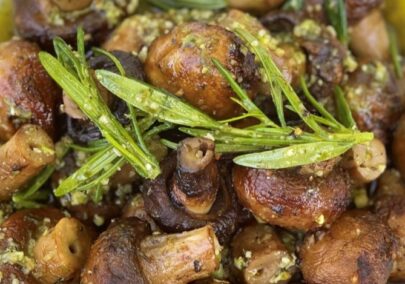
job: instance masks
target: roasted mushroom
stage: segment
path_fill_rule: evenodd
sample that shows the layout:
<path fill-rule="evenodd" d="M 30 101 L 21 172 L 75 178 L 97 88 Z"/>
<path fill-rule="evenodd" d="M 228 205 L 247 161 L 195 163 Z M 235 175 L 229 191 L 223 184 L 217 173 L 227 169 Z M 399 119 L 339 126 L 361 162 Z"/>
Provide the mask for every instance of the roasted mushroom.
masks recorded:
<path fill-rule="evenodd" d="M 172 93 L 182 97 L 193 105 L 216 118 L 222 119 L 234 116 L 241 112 L 241 108 L 230 99 L 234 95 L 229 85 L 213 64 L 212 59 L 216 59 L 230 71 L 247 92 L 250 97 L 254 97 L 258 84 L 257 68 L 253 56 L 249 51 L 243 53 L 241 40 L 232 33 L 219 26 L 195 22 L 177 26 L 170 32 L 157 38 L 150 47 L 145 64 L 145 69 L 148 79 L 154 86 L 163 88 Z"/>
<path fill-rule="evenodd" d="M 380 10 L 374 10 L 355 25 L 351 27 L 350 34 L 351 37 L 350 46 L 355 55 L 361 58 L 368 60 L 378 60 L 383 61 L 387 59 L 389 55 L 389 38 L 386 24 L 382 14 Z"/>
<path fill-rule="evenodd" d="M 366 211 L 349 211 L 345 213 L 334 223 L 328 231 L 324 232 L 320 232 L 307 236 L 303 245 L 300 249 L 301 269 L 306 282 L 312 284 L 319 284 L 328 283 L 332 284 L 351 283 L 386 283 L 388 279 L 392 266 L 395 246 L 395 239 L 389 227 L 382 222 L 379 217 Z"/>
<path fill-rule="evenodd" d="M 340 43 L 333 32 L 332 32 L 325 26 L 312 20 L 305 20 L 298 25 L 294 27 L 293 34 L 300 46 L 305 52 L 307 56 L 307 73 L 310 79 L 310 90 L 320 101 L 329 100 L 331 96 L 332 98 L 334 86 L 341 84 L 343 80 L 345 72 L 345 61 L 348 56 L 348 53 L 346 47 Z"/>
<path fill-rule="evenodd" d="M 237 166 L 233 169 L 233 183 L 240 202 L 245 206 L 256 216 L 267 223 L 291 229 L 302 230 L 308 230 L 324 226 L 332 223 L 346 208 L 350 199 L 350 185 L 347 173 L 337 164 L 329 174 L 323 169 L 318 169 L 315 173 L 305 174 L 299 168 L 278 170 L 269 170 L 248 168 Z M 328 168 L 329 164 L 324 166 Z"/>
<path fill-rule="evenodd" d="M 56 37 L 61 37 L 67 41 L 73 43 L 75 39 L 77 28 L 82 27 L 89 36 L 92 42 L 100 42 L 107 34 L 109 29 L 113 28 L 121 19 L 128 15 L 133 13 L 137 7 L 139 1 L 129 0 L 120 1 L 92 0 L 83 0 L 79 1 L 63 0 L 14 0 L 15 27 L 19 35 L 25 39 L 36 42 L 46 48 L 50 48 L 52 44 L 52 39 Z"/>
<path fill-rule="evenodd" d="M 162 283 L 185 284 L 198 279 L 206 278 L 218 268 L 219 262 L 218 256 L 220 252 L 218 241 L 211 227 L 207 226 L 193 231 L 172 235 L 150 235 L 150 231 L 147 225 L 138 219 L 134 218 L 129 218 L 116 221 L 100 236 L 92 248 L 89 259 L 82 274 L 81 284 L 98 283 L 152 283 Z"/>
<path fill-rule="evenodd" d="M 2 262 L 0 265 L 0 272 L 7 277 L 16 270 L 15 277 L 21 281 L 27 281 L 33 278 L 33 283 L 64 283 L 77 277 L 90 249 L 91 239 L 89 234 L 85 227 L 76 220 L 72 218 L 66 218 L 61 211 L 51 208 L 18 211 L 9 217 L 0 227 L 0 232 L 5 237 L 0 240 L 0 249 L 2 252 Z"/>
<path fill-rule="evenodd" d="M 226 179 L 225 173 L 227 169 L 219 167 L 215 159 L 213 142 L 206 139 L 193 138 L 184 140 L 179 148 L 177 156 L 171 155 L 161 163 L 162 174 L 154 180 L 144 182 L 142 189 L 146 212 L 167 232 L 180 232 L 194 229 L 211 224 L 221 243 L 226 242 L 236 230 L 241 212 L 232 188 Z"/>
<path fill-rule="evenodd" d="M 270 55 L 288 82 L 291 82 L 294 87 L 298 86 L 299 78 L 305 73 L 306 67 L 306 62 L 305 55 L 297 45 L 288 40 L 284 41 L 279 39 L 270 34 L 257 18 L 254 17 L 247 13 L 244 13 L 238 10 L 232 9 L 225 13 L 221 14 L 215 19 L 215 23 L 232 31 L 239 27 L 242 27 L 261 40 L 261 41 L 267 49 Z M 268 88 L 267 83 L 263 82 L 260 91 L 268 94 Z"/>
<path fill-rule="evenodd" d="M 55 122 L 58 109 L 58 103 L 60 95 L 60 90 L 48 75 L 38 59 L 38 54 L 40 50 L 35 44 L 20 40 L 11 40 L 11 41 L 0 44 L 0 141 L 8 141 L 18 128 L 27 123 L 32 123 L 41 126 L 53 139 L 55 135 Z"/>
<path fill-rule="evenodd" d="M 50 231 L 42 235 L 38 240 L 33 250 L 36 263 L 36 270 L 35 275 L 42 283 L 54 283 L 75 278 L 83 266 L 89 253 L 92 241 L 91 236 L 84 226 L 76 219 L 65 217 L 61 219 Z"/>
<path fill-rule="evenodd" d="M 267 225 L 261 224 L 255 224 L 244 228 L 235 236 L 231 244 L 234 263 L 235 268 L 241 272 L 240 278 L 243 279 L 245 283 L 250 284 L 281 283 L 286 283 L 291 277 L 295 268 L 295 255 L 289 251 L 281 241 L 273 228 Z"/>
<path fill-rule="evenodd" d="M 51 164 L 55 158 L 55 154 L 53 142 L 47 134 L 38 126 L 28 124 L 20 128 L 9 141 L 0 147 L 0 201 L 6 201 L 10 200 L 13 194 L 24 186 L 29 180 L 35 176 L 47 165 Z"/>
<path fill-rule="evenodd" d="M 358 127 L 361 131 L 370 131 L 374 132 L 376 138 L 380 139 L 383 143 L 387 143 L 390 136 L 390 130 L 395 127 L 395 123 L 399 118 L 401 109 L 400 98 L 401 94 L 396 80 L 392 71 L 380 62 L 376 61 L 375 62 L 366 64 L 361 64 L 353 74 L 349 78 L 345 88 L 347 99 Z"/>
<path fill-rule="evenodd" d="M 398 240 L 394 258 L 393 268 L 390 275 L 390 280 L 396 282 L 405 281 L 405 230 L 404 226 L 405 218 L 405 185 L 401 178 L 400 174 L 394 170 L 390 170 L 383 175 L 379 182 L 379 187 L 377 193 L 377 199 L 375 203 L 375 209 L 376 213 L 383 218 L 391 229 Z"/>

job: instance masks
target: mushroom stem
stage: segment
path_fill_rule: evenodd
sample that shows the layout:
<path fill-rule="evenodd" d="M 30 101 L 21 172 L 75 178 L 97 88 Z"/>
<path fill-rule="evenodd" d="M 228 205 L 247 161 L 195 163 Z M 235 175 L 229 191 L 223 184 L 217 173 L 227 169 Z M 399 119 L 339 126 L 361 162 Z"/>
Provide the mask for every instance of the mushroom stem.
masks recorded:
<path fill-rule="evenodd" d="M 78 275 L 89 253 L 91 245 L 91 238 L 87 230 L 77 219 L 71 218 L 62 218 L 50 232 L 40 237 L 34 248 L 34 254 L 37 265 L 36 268 L 36 272 L 37 278 L 41 280 L 42 283 L 56 283 L 62 280 L 69 280 Z"/>
<path fill-rule="evenodd" d="M 47 165 L 53 162 L 55 158 L 54 144 L 49 136 L 39 126 L 29 125 L 25 125 L 19 129 L 9 141 L 0 147 L 0 201 L 6 201 L 10 199 L 15 192 L 19 189 L 27 182 L 36 175 Z"/>
<path fill-rule="evenodd" d="M 347 154 L 343 162 L 343 167 L 348 170 L 353 181 L 357 185 L 362 185 L 370 182 L 377 179 L 385 170 L 387 165 L 387 159 L 386 150 L 384 144 L 378 139 L 373 139 L 370 143 L 366 144 L 360 144 L 353 147 Z"/>
<path fill-rule="evenodd" d="M 217 269 L 219 265 L 220 246 L 216 236 L 211 226 L 205 226 L 205 227 L 184 233 L 167 235 L 150 236 L 144 239 L 140 245 L 140 260 L 144 275 L 149 281 L 149 283 L 176 283 L 180 284 L 189 282 L 207 277 Z"/>
<path fill-rule="evenodd" d="M 172 190 L 172 197 L 177 203 L 182 205 L 189 213 L 196 214 L 207 214 L 211 209 L 215 201 L 220 184 L 217 164 L 215 160 L 214 142 L 208 139 L 196 138 L 189 138 L 181 141 L 178 151 L 177 167 L 173 177 Z"/>

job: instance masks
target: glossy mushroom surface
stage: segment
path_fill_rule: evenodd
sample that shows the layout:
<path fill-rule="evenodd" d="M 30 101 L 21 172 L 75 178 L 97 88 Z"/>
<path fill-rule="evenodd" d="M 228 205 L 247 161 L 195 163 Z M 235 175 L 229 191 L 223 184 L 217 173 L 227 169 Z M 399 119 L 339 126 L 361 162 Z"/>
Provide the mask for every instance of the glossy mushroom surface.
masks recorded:
<path fill-rule="evenodd" d="M 303 245 L 300 249 L 301 268 L 305 281 L 312 284 L 331 283 L 329 284 L 348 283 L 386 283 L 389 277 L 393 262 L 393 255 L 395 247 L 395 238 L 388 226 L 377 216 L 366 211 L 347 211 L 325 232 L 321 232 L 307 236 Z"/>
<path fill-rule="evenodd" d="M 40 49 L 36 44 L 21 40 L 12 40 L 0 44 L 0 141 L 7 141 L 16 132 L 18 128 L 25 124 L 30 123 L 41 126 L 52 138 L 55 138 L 56 130 L 56 119 L 61 91 L 47 73 L 40 63 L 38 56 Z"/>
<path fill-rule="evenodd" d="M 336 166 L 330 173 L 318 172 L 322 176 L 317 176 L 317 174 L 304 175 L 299 172 L 300 169 L 270 170 L 256 169 L 236 166 L 233 170 L 233 181 L 235 190 L 241 203 L 249 209 L 253 214 L 269 224 L 280 226 L 286 228 L 305 231 L 324 226 L 333 223 L 339 215 L 345 211 L 350 199 L 350 184 L 347 173 L 340 166 Z"/>

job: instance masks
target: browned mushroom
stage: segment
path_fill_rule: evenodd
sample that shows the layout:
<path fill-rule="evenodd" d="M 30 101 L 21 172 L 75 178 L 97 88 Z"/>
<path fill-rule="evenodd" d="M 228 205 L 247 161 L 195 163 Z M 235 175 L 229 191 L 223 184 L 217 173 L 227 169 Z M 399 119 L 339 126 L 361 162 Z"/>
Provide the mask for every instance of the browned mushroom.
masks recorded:
<path fill-rule="evenodd" d="M 51 48 L 52 44 L 52 39 L 58 36 L 69 42 L 74 42 L 78 28 L 82 27 L 89 36 L 91 41 L 95 42 L 99 42 L 107 35 L 109 30 L 117 24 L 123 18 L 129 14 L 133 13 L 137 7 L 138 1 L 127 0 L 121 1 L 103 1 L 83 0 L 79 1 L 63 0 L 14 0 L 15 26 L 19 35 L 24 38 L 38 43 L 45 48 Z"/>
<path fill-rule="evenodd" d="M 52 141 L 49 137 L 39 126 L 29 125 L 23 125 L 8 142 L 0 147 L 0 201 L 6 201 L 10 199 L 14 193 L 23 187 L 29 180 L 35 176 L 47 165 L 52 163 L 55 158 L 54 146 Z"/>
<path fill-rule="evenodd" d="M 350 184 L 348 174 L 337 164 L 330 173 L 324 170 L 317 170 L 314 174 L 305 175 L 299 168 L 280 170 L 269 170 L 248 168 L 237 166 L 233 169 L 233 183 L 240 202 L 250 210 L 255 216 L 268 223 L 291 229 L 308 230 L 324 226 L 332 223 L 346 208 L 350 200 Z"/>
<path fill-rule="evenodd" d="M 254 56 L 249 52 L 242 52 L 242 42 L 236 35 L 219 26 L 195 22 L 177 26 L 171 32 L 156 39 L 150 47 L 145 64 L 145 70 L 148 78 L 153 85 L 166 89 L 172 93 L 185 98 L 190 103 L 216 118 L 222 119 L 231 117 L 241 112 L 241 108 L 231 100 L 233 93 L 228 84 L 213 64 L 212 59 L 214 58 L 221 62 L 237 79 L 240 84 L 246 89 L 249 96 L 253 97 L 258 84 L 257 67 L 254 61 Z"/>
<path fill-rule="evenodd" d="M 360 130 L 374 132 L 376 138 L 380 139 L 385 144 L 391 135 L 390 131 L 395 125 L 400 116 L 401 106 L 400 101 L 401 93 L 394 75 L 390 69 L 378 61 L 371 63 L 360 64 L 356 71 L 349 76 L 345 89 L 347 100 L 353 113 L 353 116 Z"/>
<path fill-rule="evenodd" d="M 250 284 L 281 283 L 286 283 L 291 277 L 295 268 L 295 255 L 289 251 L 281 241 L 272 227 L 262 224 L 256 224 L 243 228 L 234 238 L 231 245 L 232 249 L 232 253 L 234 260 L 234 265 L 241 273 L 241 278 L 245 283 Z"/>
<path fill-rule="evenodd" d="M 389 40 L 386 23 L 380 10 L 375 10 L 369 14 L 365 17 L 358 23 L 351 28 L 350 33 L 350 46 L 355 55 L 361 58 L 368 60 L 378 60 L 382 61 L 388 58 L 389 54 Z"/>
<path fill-rule="evenodd" d="M 307 73 L 311 79 L 310 91 L 320 100 L 329 99 L 333 94 L 333 87 L 342 83 L 345 72 L 345 61 L 348 56 L 347 48 L 341 43 L 339 42 L 334 33 L 329 30 L 327 26 L 308 19 L 302 22 L 298 25 L 294 27 L 293 33 L 294 37 L 305 52 L 308 58 Z"/>
<path fill-rule="evenodd" d="M 71 218 L 65 218 L 64 214 L 59 210 L 52 208 L 21 210 L 10 216 L 0 227 L 0 231 L 2 235 L 0 242 L 0 251 L 2 251 L 2 261 L 0 265 L 0 272 L 3 276 L 11 278 L 11 272 L 17 280 L 24 281 L 33 280 L 25 283 L 52 283 L 59 281 L 64 283 L 77 277 L 85 259 L 90 246 L 90 240 L 85 227 L 76 220 Z M 70 258 L 70 262 L 63 261 L 50 261 L 55 259 L 61 260 Z"/>
<path fill-rule="evenodd" d="M 400 171 L 402 176 L 405 176 L 405 116 L 402 116 L 399 121 L 397 128 L 394 134 L 394 137 L 392 147 L 392 157 L 396 167 Z"/>
<path fill-rule="evenodd" d="M 286 0 L 255 0 L 251 1 L 243 0 L 229 0 L 229 7 L 245 11 L 249 11 L 258 13 L 262 14 L 270 10 L 277 8 L 282 5 L 285 1 Z"/>
<path fill-rule="evenodd" d="M 370 14 L 374 10 L 383 4 L 384 0 L 346 0 L 345 2 L 348 19 L 351 24 L 355 24 L 357 22 Z"/>
<path fill-rule="evenodd" d="M 231 9 L 225 13 L 218 15 L 215 21 L 215 23 L 232 31 L 241 26 L 258 38 L 260 38 L 262 42 L 267 49 L 270 55 L 283 74 L 286 80 L 296 86 L 299 81 L 300 76 L 305 73 L 306 63 L 305 55 L 298 46 L 288 41 L 284 42 L 272 36 L 261 23 L 258 19 L 247 13 L 245 13 L 235 9 Z M 267 84 L 263 85 L 268 89 Z"/>
<path fill-rule="evenodd" d="M 81 284 L 98 283 L 152 283 L 162 283 L 185 284 L 198 279 L 206 278 L 218 268 L 220 248 L 216 237 L 211 227 L 207 226 L 193 231 L 170 235 L 150 235 L 150 230 L 146 224 L 135 218 L 129 218 L 116 221 L 103 233 L 92 247 L 89 259 L 82 274 Z"/>
<path fill-rule="evenodd" d="M 383 143 L 377 139 L 373 139 L 370 143 L 366 144 L 360 144 L 353 147 L 346 155 L 343 163 L 343 167 L 348 170 L 353 180 L 356 185 L 362 185 L 371 182 L 375 180 L 385 171 L 387 164 L 387 157 L 385 147 Z"/>
<path fill-rule="evenodd" d="M 405 219 L 405 184 L 401 179 L 400 174 L 394 170 L 389 170 L 379 179 L 379 187 L 377 193 L 377 199 L 375 203 L 375 209 L 376 213 L 383 218 L 391 229 L 398 240 L 397 247 L 394 258 L 393 268 L 390 277 L 390 281 L 397 282 L 405 281 L 405 229 L 404 225 Z"/>
<path fill-rule="evenodd" d="M 36 263 L 35 276 L 43 283 L 56 283 L 65 280 L 73 279 L 83 267 L 89 253 L 92 241 L 91 236 L 86 229 L 77 219 L 64 217 L 49 232 L 45 232 L 37 241 L 33 250 L 34 256 Z"/>
<path fill-rule="evenodd" d="M 226 242 L 236 230 L 241 212 L 232 188 L 226 179 L 226 172 L 228 167 L 220 167 L 215 160 L 212 142 L 205 139 L 194 138 L 183 141 L 178 151 L 178 157 L 172 155 L 161 163 L 162 174 L 154 180 L 145 182 L 142 189 L 146 212 L 167 232 L 180 232 L 197 228 L 210 224 L 214 229 L 221 243 Z"/>
<path fill-rule="evenodd" d="M 312 284 L 319 284 L 328 283 L 332 284 L 349 283 L 387 283 L 392 266 L 395 239 L 389 227 L 382 222 L 379 217 L 366 211 L 349 211 L 343 214 L 331 227 L 327 232 L 319 232 L 314 235 L 307 236 L 303 245 L 300 249 L 301 265 L 301 269 L 306 282 Z"/>
<path fill-rule="evenodd" d="M 60 94 L 60 90 L 48 75 L 38 59 L 38 54 L 40 50 L 37 45 L 21 40 L 14 40 L 0 44 L 0 141 L 7 141 L 21 125 L 28 123 L 40 125 L 50 136 L 54 138 L 55 132 L 55 122 Z"/>

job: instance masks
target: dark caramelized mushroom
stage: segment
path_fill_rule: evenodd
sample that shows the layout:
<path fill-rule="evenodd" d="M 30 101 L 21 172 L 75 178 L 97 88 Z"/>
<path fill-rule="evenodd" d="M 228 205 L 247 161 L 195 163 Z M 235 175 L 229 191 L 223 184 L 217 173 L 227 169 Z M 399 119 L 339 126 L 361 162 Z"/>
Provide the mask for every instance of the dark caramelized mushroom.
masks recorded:
<path fill-rule="evenodd" d="M 294 34 L 295 38 L 308 56 L 307 73 L 311 80 L 312 85 L 310 87 L 312 93 L 320 100 L 331 97 L 333 94 L 333 90 L 334 86 L 339 85 L 343 80 L 345 68 L 344 67 L 344 62 L 347 56 L 347 50 L 344 45 L 341 44 L 335 36 L 326 26 L 311 20 L 305 20 L 294 28 Z"/>
<path fill-rule="evenodd" d="M 402 116 L 399 121 L 398 126 L 394 134 L 394 137 L 392 147 L 392 157 L 396 167 L 400 171 L 402 176 L 405 176 L 405 116 Z"/>
<path fill-rule="evenodd" d="M 355 55 L 361 58 L 368 60 L 378 60 L 382 61 L 387 59 L 389 55 L 389 39 L 387 27 L 381 11 L 379 10 L 375 10 L 369 14 L 365 17 L 358 23 L 351 28 L 350 33 L 350 46 Z"/>
<path fill-rule="evenodd" d="M 6 201 L 10 199 L 14 193 L 20 189 L 32 178 L 38 174 L 47 165 L 52 163 L 55 158 L 55 154 L 53 142 L 47 134 L 38 126 L 28 124 L 20 128 L 9 141 L 0 147 L 0 201 Z"/>
<path fill-rule="evenodd" d="M 285 246 L 281 241 L 274 230 L 270 226 L 262 224 L 256 224 L 243 228 L 234 238 L 231 245 L 232 249 L 232 253 L 234 260 L 234 266 L 241 272 L 244 283 L 251 284 L 280 283 L 287 283 L 294 271 L 295 267 L 295 255 L 289 252 Z"/>
<path fill-rule="evenodd" d="M 216 161 L 215 162 L 214 142 L 208 139 L 194 138 L 189 138 L 182 141 L 178 149 L 177 160 L 177 169 L 174 174 L 173 179 L 172 197 L 177 203 L 182 205 L 190 214 L 207 214 L 211 209 L 215 201 L 220 183 L 220 178 Z"/>
<path fill-rule="evenodd" d="M 353 113 L 353 116 L 360 130 L 365 131 L 370 131 L 374 132 L 376 138 L 380 139 L 385 144 L 388 140 L 390 135 L 390 131 L 394 126 L 400 115 L 401 108 L 400 99 L 400 90 L 391 70 L 379 62 L 367 64 L 363 64 L 351 75 L 345 88 L 348 102 Z"/>
<path fill-rule="evenodd" d="M 2 261 L 0 265 L 0 275 L 10 278 L 10 271 L 17 271 L 14 274 L 17 280 L 23 281 L 34 280 L 25 283 L 47 283 L 55 283 L 59 281 L 64 283 L 77 277 L 86 258 L 90 245 L 90 238 L 85 227 L 76 220 L 72 218 L 66 218 L 61 211 L 51 208 L 22 210 L 10 216 L 0 227 L 0 232 L 4 238 L 0 239 L 0 250 L 2 253 Z"/>
<path fill-rule="evenodd" d="M 14 0 L 15 24 L 16 30 L 21 37 L 38 43 L 45 48 L 51 48 L 52 44 L 52 39 L 56 37 L 61 37 L 65 40 L 73 43 L 75 39 L 77 30 L 81 26 L 89 36 L 92 42 L 100 42 L 107 34 L 110 28 L 114 26 L 123 18 L 129 14 L 133 13 L 137 6 L 137 1 L 126 0 L 122 1 L 108 1 L 78 0 L 74 1 L 70 0 Z"/>
<path fill-rule="evenodd" d="M 348 19 L 350 23 L 355 23 L 368 15 L 374 10 L 383 4 L 384 0 L 346 0 L 345 2 Z"/>
<path fill-rule="evenodd" d="M 212 58 L 216 59 L 230 71 L 247 92 L 250 97 L 254 96 L 258 81 L 257 70 L 254 60 L 254 56 L 249 52 L 242 52 L 242 42 L 236 35 L 219 26 L 195 22 L 177 26 L 169 33 L 161 36 L 154 41 L 149 50 L 145 65 L 146 75 L 153 85 L 166 89 L 172 93 L 183 97 L 193 105 L 216 118 L 229 118 L 241 112 L 241 108 L 231 100 L 233 93 L 227 82 L 212 63 Z"/>
<path fill-rule="evenodd" d="M 164 160 L 161 165 L 162 173 L 157 179 L 144 182 L 142 189 L 146 212 L 165 230 L 169 232 L 180 232 L 205 226 L 211 224 L 222 244 L 235 232 L 238 221 L 240 210 L 231 186 L 226 179 L 228 169 L 217 166 L 213 153 L 212 142 L 204 139 L 193 138 L 183 141 L 179 149 L 178 159 L 173 155 Z M 195 170 L 194 174 L 189 170 Z"/>
<path fill-rule="evenodd" d="M 38 59 L 38 54 L 40 50 L 37 45 L 21 40 L 14 40 L 0 44 L 0 141 L 5 141 L 11 138 L 17 129 L 24 124 L 31 123 L 39 125 L 53 138 L 55 134 L 55 122 L 58 109 L 58 103 L 60 95 L 60 90 L 48 75 Z"/>
<path fill-rule="evenodd" d="M 346 172 L 339 166 L 335 166 L 333 170 L 329 173 L 319 170 L 315 174 L 307 175 L 303 174 L 299 169 L 271 170 L 255 169 L 236 166 L 233 171 L 233 183 L 240 202 L 250 210 L 255 216 L 268 223 L 291 229 L 308 230 L 324 226 L 333 222 L 346 208 L 350 200 L 350 187 L 349 178 Z"/>
<path fill-rule="evenodd" d="M 331 227 L 327 232 L 319 232 L 306 238 L 304 244 L 300 249 L 301 267 L 304 278 L 307 283 L 314 284 L 322 284 L 327 283 L 331 284 L 352 283 L 378 283 L 383 284 L 387 282 L 392 266 L 395 239 L 389 227 L 382 222 L 379 217 L 366 211 L 348 211 L 341 216 Z"/>
<path fill-rule="evenodd" d="M 391 170 L 384 173 L 384 174 L 379 181 L 379 187 L 377 193 L 377 199 L 375 205 L 375 209 L 376 213 L 383 218 L 391 229 L 398 240 L 397 247 L 394 258 L 393 268 L 390 275 L 390 281 L 397 282 L 401 282 L 405 281 L 405 226 L 404 228 L 405 220 L 405 185 L 401 178 L 400 174 L 396 170 Z"/>
<path fill-rule="evenodd" d="M 82 274 L 81 284 L 98 283 L 132 283 L 147 284 L 162 283 L 185 284 L 198 279 L 206 278 L 217 269 L 219 263 L 218 256 L 220 251 L 218 242 L 214 233 L 210 226 L 188 232 L 172 235 L 151 235 L 147 224 L 135 218 L 126 218 L 114 223 L 104 232 L 100 236 L 92 248 L 89 259 Z"/>

